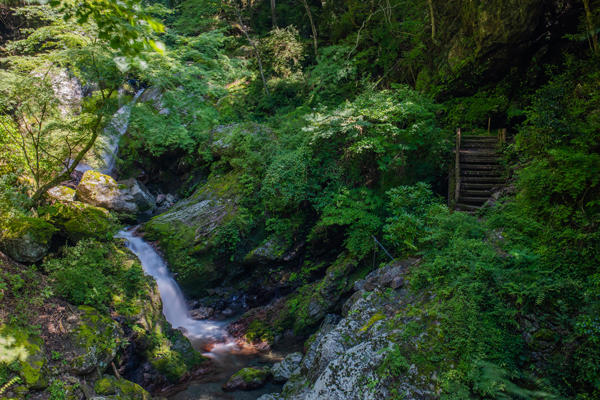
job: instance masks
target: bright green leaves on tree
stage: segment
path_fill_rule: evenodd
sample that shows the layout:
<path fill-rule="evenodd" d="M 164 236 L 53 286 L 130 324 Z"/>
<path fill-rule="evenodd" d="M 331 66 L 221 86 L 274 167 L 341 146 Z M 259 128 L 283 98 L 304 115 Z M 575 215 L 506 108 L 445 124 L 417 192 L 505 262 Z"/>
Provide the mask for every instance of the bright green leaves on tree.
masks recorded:
<path fill-rule="evenodd" d="M 107 42 L 111 47 L 126 56 L 135 56 L 149 48 L 153 49 L 160 53 L 164 52 L 164 45 L 154 40 L 152 34 L 164 32 L 164 26 L 145 12 L 141 0 L 128 0 L 122 1 L 110 0 L 78 1 L 70 0 L 66 1 L 52 0 L 49 4 L 58 8 L 64 13 L 65 19 L 74 18 L 80 25 L 92 21 L 96 23 L 98 30 L 98 38 Z"/>

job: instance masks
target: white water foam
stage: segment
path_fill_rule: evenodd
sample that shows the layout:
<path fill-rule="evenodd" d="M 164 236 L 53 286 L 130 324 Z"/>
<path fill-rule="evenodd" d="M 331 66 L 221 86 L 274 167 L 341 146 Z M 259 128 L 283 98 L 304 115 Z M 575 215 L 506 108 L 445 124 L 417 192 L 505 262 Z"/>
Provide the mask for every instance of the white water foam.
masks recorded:
<path fill-rule="evenodd" d="M 165 262 L 152 246 L 139 237 L 134 236 L 134 229 L 120 231 L 115 237 L 125 239 L 127 247 L 138 257 L 146 274 L 154 278 L 158 286 L 163 306 L 163 314 L 173 328 L 181 328 L 186 336 L 192 341 L 214 342 L 227 343 L 226 347 L 229 347 L 230 340 L 225 329 L 225 323 L 205 320 L 201 321 L 192 319 L 181 289 L 171 275 Z"/>

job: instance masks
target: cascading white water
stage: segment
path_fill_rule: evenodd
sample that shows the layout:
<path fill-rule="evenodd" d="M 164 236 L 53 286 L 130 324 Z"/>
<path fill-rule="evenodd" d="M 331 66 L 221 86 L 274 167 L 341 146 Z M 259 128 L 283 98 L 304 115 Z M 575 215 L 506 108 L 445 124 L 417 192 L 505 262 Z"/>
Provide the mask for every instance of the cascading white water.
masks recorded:
<path fill-rule="evenodd" d="M 114 114 L 104 130 L 104 135 L 99 138 L 100 145 L 102 146 L 101 165 L 96 165 L 95 161 L 90 163 L 95 165 L 93 166 L 81 161 L 76 167 L 75 170 L 82 173 L 97 168 L 103 173 L 109 175 L 113 174 L 116 163 L 116 158 L 118 150 L 119 141 L 121 137 L 128 129 L 131 110 L 133 106 L 145 90 L 141 88 L 134 96 L 133 100 L 120 107 Z"/>
<path fill-rule="evenodd" d="M 138 257 L 146 274 L 151 275 L 157 283 L 163 306 L 163 314 L 173 328 L 183 328 L 184 333 L 191 341 L 220 342 L 228 341 L 228 337 L 224 327 L 224 323 L 212 321 L 200 321 L 192 319 L 181 289 L 171 275 L 165 262 L 155 249 L 141 238 L 133 235 L 134 230 L 122 230 L 115 237 L 125 239 L 127 247 Z"/>
<path fill-rule="evenodd" d="M 132 101 L 120 107 L 114 115 L 109 123 L 104 130 L 107 142 L 102 157 L 104 168 L 102 172 L 109 175 L 113 173 L 116 161 L 116 156 L 118 151 L 119 141 L 122 135 L 124 135 L 127 130 L 129 123 L 131 111 L 137 100 L 141 96 L 145 89 L 141 89 L 136 92 Z"/>

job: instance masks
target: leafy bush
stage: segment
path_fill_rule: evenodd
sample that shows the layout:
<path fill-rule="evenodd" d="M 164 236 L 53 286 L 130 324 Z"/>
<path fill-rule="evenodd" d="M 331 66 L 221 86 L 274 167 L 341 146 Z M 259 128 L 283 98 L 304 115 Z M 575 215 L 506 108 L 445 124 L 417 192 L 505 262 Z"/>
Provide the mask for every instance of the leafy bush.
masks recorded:
<path fill-rule="evenodd" d="M 49 260 L 44 263 L 43 267 L 49 274 L 52 279 L 55 292 L 73 304 L 80 305 L 84 304 L 101 309 L 106 309 L 114 304 L 112 299 L 116 296 L 133 297 L 142 290 L 145 279 L 143 271 L 140 265 L 132 260 L 128 260 L 128 255 L 113 244 L 107 244 L 91 239 L 80 240 L 74 247 L 65 247 L 62 252 L 62 257 Z"/>

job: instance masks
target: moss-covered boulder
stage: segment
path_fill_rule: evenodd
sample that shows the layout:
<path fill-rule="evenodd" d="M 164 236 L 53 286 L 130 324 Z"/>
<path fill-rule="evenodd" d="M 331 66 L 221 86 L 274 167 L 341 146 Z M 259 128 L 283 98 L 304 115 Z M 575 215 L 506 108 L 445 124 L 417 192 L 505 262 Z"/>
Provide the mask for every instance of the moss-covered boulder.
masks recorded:
<path fill-rule="evenodd" d="M 16 215 L 0 214 L 0 250 L 16 261 L 24 263 L 32 263 L 40 261 L 47 253 L 50 247 L 50 243 L 53 236 L 57 229 L 52 225 L 43 219 L 21 215 Z"/>
<path fill-rule="evenodd" d="M 126 214 L 136 214 L 153 209 L 155 205 L 155 199 L 141 183 L 134 179 L 117 182 L 112 177 L 92 170 L 88 170 L 84 174 L 77 188 L 76 195 L 77 199 L 86 203 L 118 212 Z"/>
<path fill-rule="evenodd" d="M 22 327 L 10 327 L 6 325 L 0 325 L 0 370 L 4 370 L 10 378 L 20 377 L 15 380 L 15 384 L 23 386 L 24 389 L 42 389 L 48 386 L 48 380 L 47 361 L 45 357 L 44 345 L 42 339 L 38 336 L 27 333 Z"/>
<path fill-rule="evenodd" d="M 97 207 L 78 201 L 73 201 L 68 203 L 57 203 L 44 209 L 44 217 L 55 226 L 60 229 L 63 235 L 74 241 L 89 237 L 101 239 L 106 239 L 113 236 L 119 228 L 117 219 L 113 216 L 105 208 Z"/>
<path fill-rule="evenodd" d="M 258 368 L 248 367 L 249 368 L 244 368 L 234 374 L 223 386 L 223 391 L 250 390 L 257 389 L 265 385 L 270 375 L 270 373 L 266 370 Z"/>
<path fill-rule="evenodd" d="M 226 263 L 219 263 L 217 252 L 227 245 L 222 243 L 225 238 L 238 237 L 242 221 L 238 221 L 238 194 L 241 189 L 238 178 L 234 173 L 221 176 L 215 176 L 188 198 L 179 202 L 168 211 L 153 218 L 143 226 L 147 239 L 157 241 L 178 281 L 187 295 L 202 295 L 204 290 L 234 271 L 235 264 L 228 258 Z"/>
<path fill-rule="evenodd" d="M 65 352 L 65 360 L 71 373 L 78 375 L 83 375 L 88 374 L 98 368 L 102 370 L 107 367 L 114 358 L 124 342 L 124 335 L 122 330 L 118 323 L 89 306 L 81 306 L 78 308 L 79 314 L 77 319 L 73 324 L 68 336 L 68 346 Z"/>
<path fill-rule="evenodd" d="M 105 376 L 94 383 L 94 391 L 101 396 L 110 396 L 115 399 L 122 400 L 147 400 L 151 399 L 150 394 L 139 385 L 125 379 L 118 379 L 113 376 Z"/>

